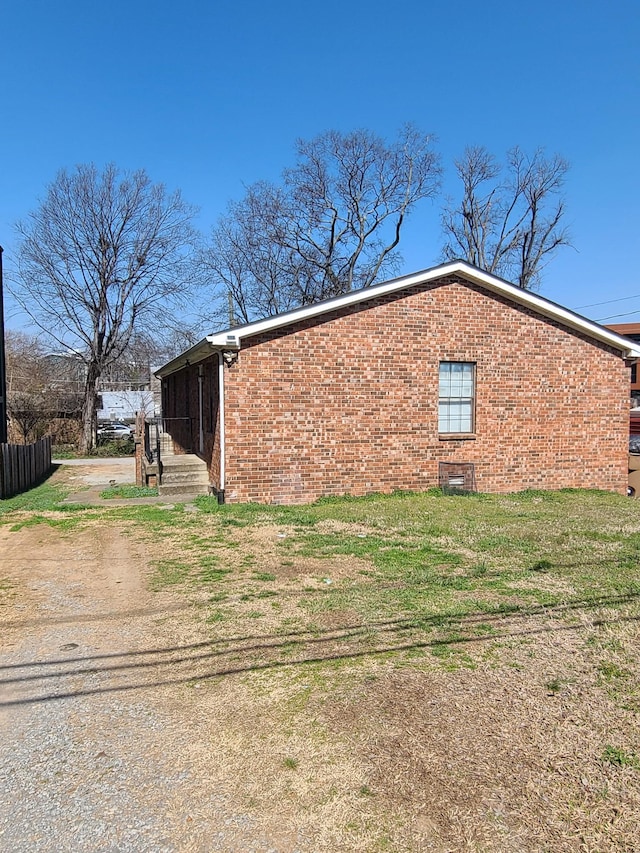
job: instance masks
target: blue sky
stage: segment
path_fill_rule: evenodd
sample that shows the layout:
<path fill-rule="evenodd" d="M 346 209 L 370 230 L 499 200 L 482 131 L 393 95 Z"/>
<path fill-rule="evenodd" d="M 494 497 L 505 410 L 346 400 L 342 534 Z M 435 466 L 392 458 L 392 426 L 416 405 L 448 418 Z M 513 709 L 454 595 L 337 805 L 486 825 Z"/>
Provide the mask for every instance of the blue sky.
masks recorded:
<path fill-rule="evenodd" d="M 198 226 L 207 232 L 232 198 L 240 198 L 244 186 L 259 179 L 277 179 L 283 167 L 292 164 L 294 139 L 311 137 L 327 129 L 367 128 L 390 139 L 407 120 L 436 135 L 445 170 L 445 192 L 452 192 L 452 161 L 468 145 L 484 145 L 499 156 L 516 143 L 529 152 L 540 146 L 571 161 L 566 190 L 569 223 L 575 248 L 564 249 L 546 269 L 541 294 L 572 309 L 607 301 L 581 311 L 595 320 L 625 314 L 610 322 L 640 321 L 640 278 L 637 258 L 640 217 L 640 3 L 636 0 L 543 0 L 528 5 L 505 0 L 427 0 L 303 2 L 239 0 L 232 2 L 116 0 L 101 4 L 77 0 L 5 0 L 2 9 L 0 175 L 0 239 L 8 266 L 15 243 L 13 224 L 35 207 L 60 168 L 88 162 L 113 162 L 124 169 L 142 168 L 201 209 Z M 409 222 L 401 243 L 406 273 L 437 264 L 442 243 L 437 205 L 426 204 Z"/>

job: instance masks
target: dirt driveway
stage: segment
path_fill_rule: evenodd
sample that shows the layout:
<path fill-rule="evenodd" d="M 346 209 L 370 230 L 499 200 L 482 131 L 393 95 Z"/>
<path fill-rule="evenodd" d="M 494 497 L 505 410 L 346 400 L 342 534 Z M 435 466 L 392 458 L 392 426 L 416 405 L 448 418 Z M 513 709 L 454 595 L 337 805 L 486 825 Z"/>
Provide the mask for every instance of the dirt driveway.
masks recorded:
<path fill-rule="evenodd" d="M 69 538 L 62 530 L 41 524 L 16 531 L 0 527 L 1 576 L 10 580 L 0 636 L 0 850 L 13 851 L 294 851 L 296 839 L 266 838 L 249 815 L 230 805 L 224 770 L 216 764 L 215 720 L 203 720 L 197 692 L 197 638 L 181 627 L 180 611 L 190 606 L 169 593 L 152 596 L 146 589 L 144 553 L 114 526 L 98 524 Z"/>

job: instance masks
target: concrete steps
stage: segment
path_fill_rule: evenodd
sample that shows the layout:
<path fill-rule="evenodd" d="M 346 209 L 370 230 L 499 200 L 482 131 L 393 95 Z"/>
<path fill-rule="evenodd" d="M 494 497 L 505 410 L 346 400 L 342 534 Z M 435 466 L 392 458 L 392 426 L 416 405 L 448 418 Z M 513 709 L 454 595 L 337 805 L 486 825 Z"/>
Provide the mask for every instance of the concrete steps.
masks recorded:
<path fill-rule="evenodd" d="M 192 454 L 170 455 L 161 454 L 162 466 L 162 482 L 158 490 L 160 495 L 208 495 L 209 479 L 206 463 L 198 457 Z"/>

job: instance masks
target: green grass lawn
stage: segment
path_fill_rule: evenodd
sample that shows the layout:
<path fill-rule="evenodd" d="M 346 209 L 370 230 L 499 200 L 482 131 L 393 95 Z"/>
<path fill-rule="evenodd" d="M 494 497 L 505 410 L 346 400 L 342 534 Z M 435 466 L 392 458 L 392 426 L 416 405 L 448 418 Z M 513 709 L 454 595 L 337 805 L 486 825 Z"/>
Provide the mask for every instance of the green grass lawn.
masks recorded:
<path fill-rule="evenodd" d="M 209 559 L 218 552 L 223 563 L 229 547 L 241 547 L 245 557 L 258 561 L 265 551 L 251 546 L 248 532 L 269 526 L 280 528 L 270 542 L 269 572 L 274 585 L 291 574 L 290 568 L 310 560 L 320 586 L 306 597 L 302 588 L 299 603 L 310 613 L 348 609 L 363 619 L 386 619 L 399 615 L 417 621 L 445 616 L 452 618 L 555 607 L 598 606 L 634 600 L 640 592 L 640 505 L 631 499 L 601 492 L 565 491 L 491 496 L 483 495 L 445 496 L 439 493 L 398 495 L 324 501 L 306 507 L 262 507 L 254 505 L 217 507 L 209 498 L 199 499 L 200 508 L 211 513 L 217 537 L 206 551 Z M 255 590 L 264 582 L 239 569 L 224 577 L 227 584 L 243 575 L 245 585 Z M 205 520 L 196 518 L 191 523 L 201 526 Z"/>
<path fill-rule="evenodd" d="M 127 522 L 129 530 L 159 543 L 163 556 L 157 561 L 156 586 L 170 582 L 234 590 L 247 601 L 257 596 L 273 598 L 296 595 L 297 618 L 344 612 L 365 621 L 401 618 L 425 626 L 446 619 L 560 608 L 568 615 L 575 608 L 633 603 L 640 592 L 640 502 L 613 494 L 591 491 L 529 492 L 505 495 L 399 494 L 325 500 L 307 506 L 218 505 L 214 498 L 197 498 L 197 512 L 151 506 L 84 508 L 61 504 L 67 489 L 54 479 L 24 494 L 0 503 L 0 519 L 18 524 L 20 514 L 37 512 L 44 522 L 48 513 L 69 515 L 67 527 L 84 524 L 97 517 Z M 104 493 L 103 497 L 150 495 L 151 490 L 117 488 Z M 271 530 L 266 539 L 258 531 Z M 164 542 L 171 543 L 169 558 Z"/>
<path fill-rule="evenodd" d="M 317 659 L 373 653 L 429 654 L 453 666 L 456 661 L 470 663 L 469 652 L 488 649 L 492 638 L 514 634 L 524 619 L 557 619 L 570 626 L 585 618 L 604 620 L 640 612 L 640 504 L 623 496 L 591 491 L 531 492 L 506 495 L 444 495 L 436 491 L 425 494 L 403 494 L 326 500 L 307 506 L 218 505 L 212 498 L 197 499 L 198 513 L 152 507 L 131 507 L 109 510 L 111 518 L 128 522 L 130 532 L 145 538 L 158 553 L 151 582 L 156 591 L 172 585 L 200 601 L 201 610 L 215 637 L 234 637 L 254 633 L 258 625 L 266 634 L 278 636 L 287 655 Z M 82 523 L 82 515 L 77 513 L 72 523 Z"/>

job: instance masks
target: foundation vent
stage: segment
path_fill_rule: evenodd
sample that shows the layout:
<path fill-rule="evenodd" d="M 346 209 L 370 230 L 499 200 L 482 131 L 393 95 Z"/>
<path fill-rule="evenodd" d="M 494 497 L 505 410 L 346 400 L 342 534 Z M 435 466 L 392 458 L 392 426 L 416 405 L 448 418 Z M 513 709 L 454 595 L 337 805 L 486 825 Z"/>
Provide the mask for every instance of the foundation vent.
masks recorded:
<path fill-rule="evenodd" d="M 476 492 L 475 468 L 474 463 L 452 462 L 439 462 L 439 486 L 445 493 Z"/>

